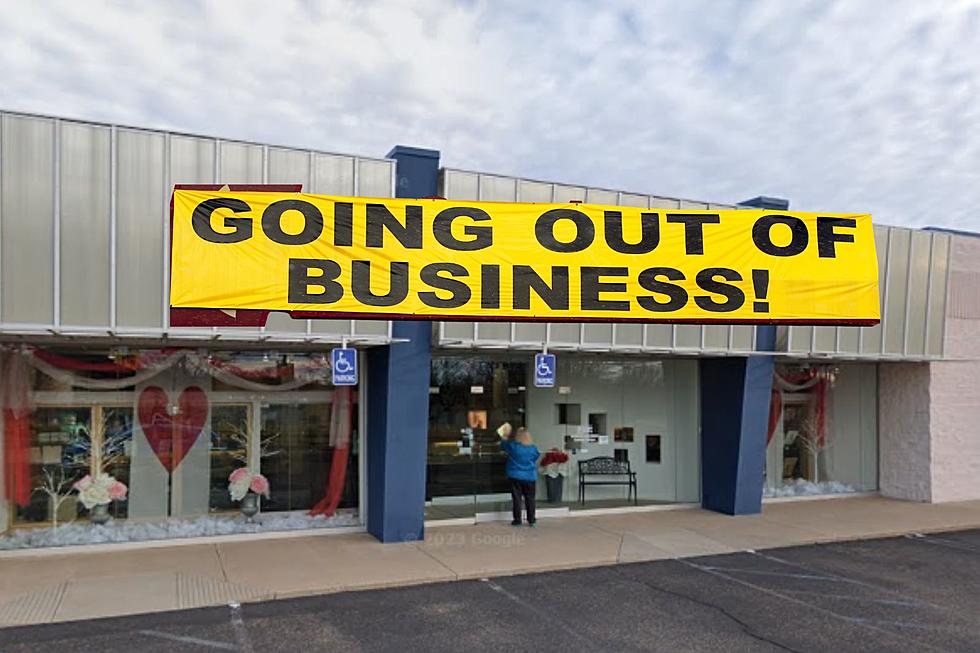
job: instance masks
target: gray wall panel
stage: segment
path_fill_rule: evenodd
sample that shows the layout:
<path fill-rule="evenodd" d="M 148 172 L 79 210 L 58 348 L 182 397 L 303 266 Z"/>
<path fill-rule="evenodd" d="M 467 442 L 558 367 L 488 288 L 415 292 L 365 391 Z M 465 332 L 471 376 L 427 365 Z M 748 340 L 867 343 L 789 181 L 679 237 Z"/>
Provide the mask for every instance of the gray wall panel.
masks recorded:
<path fill-rule="evenodd" d="M 839 336 L 840 352 L 855 354 L 859 352 L 860 338 L 861 327 L 849 327 L 845 326 L 839 328 Z"/>
<path fill-rule="evenodd" d="M 215 140 L 180 136 L 171 136 L 170 167 L 170 184 L 208 184 L 215 183 L 214 176 L 215 158 Z"/>
<path fill-rule="evenodd" d="M 547 326 L 543 323 L 515 323 L 515 341 L 520 342 L 544 342 L 546 337 Z"/>
<path fill-rule="evenodd" d="M 585 202 L 590 204 L 611 205 L 617 205 L 618 201 L 618 192 L 598 189 L 586 189 L 586 195 Z"/>
<path fill-rule="evenodd" d="M 945 234 L 936 234 L 933 244 L 933 264 L 929 290 L 927 335 L 928 353 L 934 356 L 943 355 L 943 343 L 946 308 L 947 281 L 950 247 L 952 243 L 952 237 Z"/>
<path fill-rule="evenodd" d="M 594 344 L 606 346 L 611 346 L 613 343 L 612 325 L 608 323 L 586 323 L 584 326 L 584 342 L 587 344 Z"/>
<path fill-rule="evenodd" d="M 899 353 L 903 352 L 904 332 L 904 321 L 909 268 L 910 231 L 903 229 L 893 229 L 888 253 L 889 261 L 885 308 L 883 324 L 884 332 L 884 340 L 883 345 L 885 353 Z"/>
<path fill-rule="evenodd" d="M 471 341 L 474 337 L 474 328 L 475 324 L 472 322 L 444 322 L 442 327 L 443 331 L 443 337 L 449 340 L 458 340 Z"/>
<path fill-rule="evenodd" d="M 649 199 L 647 196 L 628 193 L 620 193 L 620 199 L 621 205 L 625 206 L 645 208 L 649 207 Z"/>
<path fill-rule="evenodd" d="M 741 351 L 748 351 L 753 350 L 755 345 L 754 340 L 754 330 L 753 326 L 737 325 L 732 328 L 732 348 Z"/>
<path fill-rule="evenodd" d="M 711 349 L 728 349 L 728 343 L 729 329 L 727 325 L 723 326 L 719 325 L 708 325 L 703 327 L 704 331 L 704 347 Z"/>
<path fill-rule="evenodd" d="M 650 208 L 657 208 L 676 209 L 680 208 L 680 201 L 676 199 L 652 196 L 650 198 Z"/>
<path fill-rule="evenodd" d="M 61 128 L 60 164 L 61 230 L 60 278 L 61 322 L 67 325 L 104 325 L 110 318 L 110 129 L 63 121 Z"/>
<path fill-rule="evenodd" d="M 309 186 L 310 180 L 310 155 L 308 151 L 303 151 L 274 148 L 269 148 L 268 155 L 268 183 L 301 184 L 305 188 Z"/>
<path fill-rule="evenodd" d="M 220 142 L 219 148 L 218 177 L 219 183 L 238 184 L 258 184 L 263 182 L 263 147 L 256 145 L 232 142 Z"/>
<path fill-rule="evenodd" d="M 699 348 L 701 345 L 701 327 L 697 325 L 681 324 L 676 326 L 675 330 L 676 346 L 682 348 Z"/>
<path fill-rule="evenodd" d="M 644 325 L 631 323 L 623 323 L 615 325 L 615 344 L 619 346 L 632 347 L 640 347 L 643 343 L 643 333 Z"/>
<path fill-rule="evenodd" d="M 672 346 L 672 342 L 674 326 L 665 324 L 650 324 L 645 326 L 646 336 L 646 346 L 658 348 L 668 348 Z"/>
<path fill-rule="evenodd" d="M 477 324 L 477 328 L 478 338 L 482 340 L 503 341 L 508 341 L 511 335 L 510 330 L 510 323 L 504 322 L 482 322 Z"/>
<path fill-rule="evenodd" d="M 479 198 L 483 201 L 500 201 L 511 202 L 516 201 L 517 185 L 517 180 L 513 178 L 495 176 L 491 175 L 481 175 L 479 179 Z"/>
<path fill-rule="evenodd" d="M 355 168 L 353 157 L 318 154 L 314 156 L 314 170 L 313 187 L 308 192 L 320 194 L 329 194 L 347 196 L 353 196 L 355 192 L 354 184 Z"/>
<path fill-rule="evenodd" d="M 157 133 L 120 129 L 117 136 L 117 325 L 124 327 L 160 327 L 162 323 L 163 251 L 163 232 L 169 227 L 164 209 L 170 195 L 164 193 L 164 135 Z"/>
<path fill-rule="evenodd" d="M 930 251 L 932 243 L 932 236 L 929 232 L 919 231 L 911 231 L 911 240 L 910 263 L 908 282 L 908 299 L 904 352 L 913 355 L 925 355 L 925 337 L 930 261 Z"/>
<path fill-rule="evenodd" d="M 393 168 L 391 162 L 363 159 L 358 159 L 358 186 L 357 195 L 367 197 L 391 197 L 393 188 Z"/>
<path fill-rule="evenodd" d="M 815 327 L 814 346 L 814 351 L 825 352 L 834 352 L 836 349 L 836 328 L 828 326 L 820 326 Z"/>
<path fill-rule="evenodd" d="M 54 188 L 53 154 L 54 142 L 54 125 L 52 120 L 3 116 L 2 143 L 2 186 L 0 192 L 2 231 L 0 238 L 2 269 L 2 319 L 6 322 L 49 324 L 54 320 L 53 296 Z"/>
<path fill-rule="evenodd" d="M 525 202 L 531 202 L 546 203 L 551 202 L 552 196 L 552 188 L 551 184 L 524 180 L 519 180 L 518 187 L 520 201 Z"/>
<path fill-rule="evenodd" d="M 574 201 L 585 201 L 586 189 L 582 187 L 554 184 L 554 202 L 559 203 L 564 203 Z"/>

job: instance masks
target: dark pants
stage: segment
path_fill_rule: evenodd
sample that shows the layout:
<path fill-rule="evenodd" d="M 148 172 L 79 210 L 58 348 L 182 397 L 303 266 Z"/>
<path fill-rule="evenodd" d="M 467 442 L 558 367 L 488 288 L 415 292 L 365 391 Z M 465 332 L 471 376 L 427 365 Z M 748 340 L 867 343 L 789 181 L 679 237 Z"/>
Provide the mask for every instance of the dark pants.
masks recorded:
<path fill-rule="evenodd" d="M 526 481 L 510 478 L 510 485 L 512 500 L 513 521 L 517 523 L 521 523 L 521 502 L 522 496 L 527 514 L 527 523 L 534 523 L 536 520 L 535 514 L 536 506 L 536 485 L 535 481 Z"/>

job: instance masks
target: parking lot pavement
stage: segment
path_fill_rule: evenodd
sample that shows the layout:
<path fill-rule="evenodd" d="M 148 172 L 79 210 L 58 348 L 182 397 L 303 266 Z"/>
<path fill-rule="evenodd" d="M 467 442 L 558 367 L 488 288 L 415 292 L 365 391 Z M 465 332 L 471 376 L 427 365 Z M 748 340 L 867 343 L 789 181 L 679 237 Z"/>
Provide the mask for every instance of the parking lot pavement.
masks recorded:
<path fill-rule="evenodd" d="M 455 651 L 721 651 L 868 652 L 909 651 L 980 652 L 980 530 L 839 543 L 458 582 L 338 594 L 290 600 L 0 630 L 0 653 L 30 652 L 117 651 Z"/>

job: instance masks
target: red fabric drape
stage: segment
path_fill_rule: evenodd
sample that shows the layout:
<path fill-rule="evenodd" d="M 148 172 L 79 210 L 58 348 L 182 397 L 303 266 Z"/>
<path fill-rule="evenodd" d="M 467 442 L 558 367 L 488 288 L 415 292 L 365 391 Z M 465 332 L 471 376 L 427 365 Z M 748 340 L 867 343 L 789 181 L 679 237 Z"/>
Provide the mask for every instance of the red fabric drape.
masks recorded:
<path fill-rule="evenodd" d="M 29 415 L 25 414 L 18 416 L 10 409 L 5 409 L 3 413 L 4 423 L 4 437 L 5 487 L 6 497 L 22 507 L 29 505 L 31 492 L 30 463 L 30 440 Z"/>
<path fill-rule="evenodd" d="M 331 419 L 331 440 L 334 444 L 334 448 L 329 476 L 324 498 L 311 509 L 309 514 L 313 516 L 320 515 L 331 516 L 335 511 L 341 499 L 345 485 L 349 455 L 352 418 L 351 402 L 352 392 L 350 387 L 339 386 L 334 388 Z"/>
<path fill-rule="evenodd" d="M 771 396 L 768 421 L 767 438 L 766 442 L 768 447 L 780 419 L 782 408 L 782 392 L 774 387 L 771 392 Z"/>

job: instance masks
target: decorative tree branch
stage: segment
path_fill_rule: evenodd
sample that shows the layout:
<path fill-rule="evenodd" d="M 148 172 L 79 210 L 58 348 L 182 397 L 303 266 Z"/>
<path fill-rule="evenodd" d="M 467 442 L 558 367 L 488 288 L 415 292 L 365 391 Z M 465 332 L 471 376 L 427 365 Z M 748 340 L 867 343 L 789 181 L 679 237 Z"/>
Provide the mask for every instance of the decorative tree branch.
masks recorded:
<path fill-rule="evenodd" d="M 800 425 L 801 431 L 797 439 L 802 447 L 808 452 L 810 458 L 813 462 L 814 475 L 813 482 L 819 484 L 819 454 L 823 448 L 823 444 L 818 430 L 817 421 L 813 415 L 809 415 L 802 420 Z"/>
<path fill-rule="evenodd" d="M 219 426 L 237 446 L 237 451 L 231 454 L 235 460 L 247 466 L 249 465 L 248 448 L 249 440 L 247 431 L 240 427 L 230 423 L 224 422 Z M 268 436 L 263 433 L 258 444 L 259 448 L 258 458 L 261 459 L 271 457 L 281 453 L 281 449 L 274 449 L 275 441 L 281 436 L 278 432 Z"/>
<path fill-rule="evenodd" d="M 66 476 L 64 467 L 60 466 L 44 466 L 42 470 L 44 477 L 42 484 L 34 489 L 35 492 L 42 492 L 48 496 L 53 508 L 52 515 L 52 522 L 53 528 L 58 528 L 58 515 L 61 505 L 72 496 L 74 483 L 76 479 L 72 476 Z"/>

